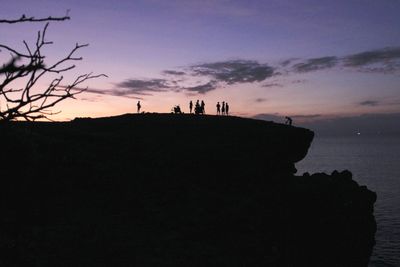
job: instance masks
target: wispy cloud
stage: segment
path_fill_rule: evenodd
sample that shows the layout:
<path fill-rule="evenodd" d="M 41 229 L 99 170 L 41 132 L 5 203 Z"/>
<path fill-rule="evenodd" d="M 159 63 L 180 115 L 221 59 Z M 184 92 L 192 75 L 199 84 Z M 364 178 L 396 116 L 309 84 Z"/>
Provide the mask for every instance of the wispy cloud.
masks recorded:
<path fill-rule="evenodd" d="M 155 93 L 171 91 L 201 94 L 205 94 L 216 89 L 233 85 L 251 83 L 260 83 L 260 86 L 265 88 L 278 87 L 283 87 L 287 84 L 297 84 L 307 82 L 303 79 L 291 80 L 279 80 L 279 77 L 294 75 L 335 68 L 349 68 L 357 71 L 388 74 L 400 71 L 400 47 L 387 48 L 367 51 L 356 53 L 341 57 L 339 56 L 326 56 L 308 59 L 292 58 L 273 64 L 261 63 L 254 60 L 247 60 L 243 59 L 201 63 L 175 69 L 169 69 L 161 71 L 163 78 L 141 79 L 128 79 L 116 84 L 116 89 L 102 91 L 109 94 L 122 96 L 137 95 L 142 96 L 151 95 Z M 365 101 L 357 104 L 368 106 L 373 106 L 379 104 L 372 101 Z M 200 84 L 193 86 L 187 84 Z M 274 80 L 267 80 L 272 78 L 277 78 Z"/>
<path fill-rule="evenodd" d="M 191 92 L 195 92 L 201 94 L 205 94 L 210 91 L 215 90 L 217 87 L 217 82 L 213 80 L 209 82 L 208 83 L 196 86 L 190 87 L 182 87 L 181 89 Z"/>
<path fill-rule="evenodd" d="M 338 61 L 338 58 L 334 56 L 327 56 L 329 57 L 325 57 L 315 58 L 309 59 L 304 62 L 300 63 L 294 65 L 293 68 L 295 72 L 307 72 L 314 71 L 331 68 L 337 65 Z"/>
<path fill-rule="evenodd" d="M 303 84 L 307 82 L 307 80 L 303 79 L 299 79 L 291 81 L 292 84 Z"/>
<path fill-rule="evenodd" d="M 283 87 L 283 85 L 279 83 L 273 82 L 271 83 L 267 83 L 262 85 L 262 87 L 268 87 L 266 88 L 271 87 Z"/>
<path fill-rule="evenodd" d="M 135 96 L 134 96 L 132 92 L 128 90 L 114 89 L 104 89 L 88 88 L 84 88 L 76 87 L 72 89 L 78 91 L 84 91 L 85 93 L 89 93 L 101 95 L 108 95 L 122 97 L 128 98 L 141 100 L 143 98 Z M 96 101 L 96 99 L 92 98 L 83 98 L 85 97 L 79 99 L 84 100 L 89 100 Z"/>
<path fill-rule="evenodd" d="M 286 67 L 296 61 L 300 59 L 298 58 L 291 58 L 284 60 L 278 64 L 281 65 L 279 66 Z"/>
<path fill-rule="evenodd" d="M 127 94 L 144 95 L 152 95 L 153 93 L 170 91 L 181 92 L 185 91 L 192 93 L 205 94 L 213 90 L 229 85 L 248 83 L 261 82 L 273 76 L 278 75 L 273 68 L 267 64 L 262 64 L 256 61 L 246 60 L 230 60 L 224 61 L 191 65 L 182 70 L 165 70 L 160 73 L 167 76 L 164 78 L 142 79 L 128 79 L 116 84 L 116 92 L 123 92 Z M 200 85 L 192 86 L 188 86 L 187 83 L 201 83 Z M 275 86 L 279 86 L 277 83 Z"/>
<path fill-rule="evenodd" d="M 359 101 L 358 105 L 365 106 L 377 106 L 381 103 L 379 101 L 373 100 L 368 100 L 360 102 Z"/>
<path fill-rule="evenodd" d="M 294 115 L 290 116 L 293 118 L 302 119 L 313 119 L 318 118 L 322 116 L 321 114 L 308 114 L 306 115 Z"/>
<path fill-rule="evenodd" d="M 257 61 L 243 60 L 233 60 L 229 61 L 226 61 L 210 63 L 206 63 L 197 65 L 190 66 L 192 73 L 197 76 L 210 76 L 215 80 L 220 82 L 224 82 L 230 85 L 238 83 L 247 83 L 260 82 L 275 75 L 274 68 L 266 64 L 261 64 Z"/>
<path fill-rule="evenodd" d="M 341 57 L 337 56 L 326 56 L 308 59 L 290 58 L 278 64 L 286 74 L 299 73 L 304 73 L 333 68 L 336 67 L 344 67 L 353 69 L 359 71 L 373 73 L 384 73 L 388 74 L 400 71 L 400 47 L 390 47 L 386 48 L 360 52 Z M 293 63 L 297 64 L 292 65 Z"/>
<path fill-rule="evenodd" d="M 265 98 L 256 98 L 255 101 L 257 103 L 262 103 L 267 101 L 267 99 Z"/>
<path fill-rule="evenodd" d="M 167 91 L 171 89 L 176 89 L 176 86 L 172 85 L 173 81 L 165 79 L 142 79 L 144 80 L 136 79 L 129 79 L 124 81 L 117 84 L 115 85 L 119 88 L 123 88 L 122 92 L 126 92 L 131 94 L 142 95 L 150 95 L 155 92 L 163 92 Z"/>
<path fill-rule="evenodd" d="M 92 102 L 98 102 L 99 100 L 98 98 L 94 97 L 80 97 L 79 99 L 83 101 Z"/>
<path fill-rule="evenodd" d="M 168 70 L 164 70 L 162 73 L 166 75 L 170 75 L 179 76 L 185 75 L 186 73 L 182 71 Z"/>
<path fill-rule="evenodd" d="M 376 63 L 380 63 L 389 64 L 396 60 L 400 60 L 400 47 L 389 47 L 389 48 L 367 51 L 359 53 L 354 54 L 343 58 L 346 66 L 353 67 L 358 67 Z"/>
<path fill-rule="evenodd" d="M 363 72 L 374 73 L 381 73 L 388 74 L 395 73 L 400 71 L 400 47 L 389 47 L 387 48 L 379 49 L 375 50 L 367 51 L 346 56 L 342 59 L 344 66 L 356 69 Z"/>

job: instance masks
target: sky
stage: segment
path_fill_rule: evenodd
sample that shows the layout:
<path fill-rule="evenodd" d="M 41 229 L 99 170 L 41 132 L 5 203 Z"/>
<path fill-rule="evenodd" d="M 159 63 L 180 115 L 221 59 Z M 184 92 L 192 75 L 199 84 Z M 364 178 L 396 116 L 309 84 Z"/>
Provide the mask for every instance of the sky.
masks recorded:
<path fill-rule="evenodd" d="M 217 102 L 229 102 L 231 113 L 238 116 L 264 118 L 291 116 L 298 122 L 303 122 L 374 115 L 397 116 L 400 110 L 400 0 L 248 0 L 244 1 L 230 0 L 133 0 L 129 1 L 77 0 L 52 1 L 48 0 L 26 1 L 1 1 L 0 18 L 15 19 L 22 15 L 40 17 L 69 15 L 72 20 L 50 23 L 46 39 L 53 41 L 44 52 L 49 63 L 63 57 L 78 43 L 90 43 L 89 47 L 80 49 L 76 55 L 84 57 L 65 77 L 66 82 L 83 73 L 107 74 L 108 78 L 99 78 L 83 84 L 89 89 L 74 100 L 67 100 L 55 107 L 55 111 L 63 111 L 52 118 L 58 120 L 68 120 L 78 117 L 100 117 L 136 112 L 136 104 L 140 99 L 143 112 L 170 112 L 173 106 L 179 104 L 184 112 L 188 112 L 188 101 L 205 100 L 207 113 L 215 114 Z M 18 24 L 0 24 L 0 43 L 25 51 L 23 39 L 30 44 L 34 42 L 37 31 L 43 29 L 45 23 L 22 23 Z M 38 82 L 38 90 L 49 82 L 52 76 Z M 1 50 L 0 61 L 6 63 L 8 54 Z"/>

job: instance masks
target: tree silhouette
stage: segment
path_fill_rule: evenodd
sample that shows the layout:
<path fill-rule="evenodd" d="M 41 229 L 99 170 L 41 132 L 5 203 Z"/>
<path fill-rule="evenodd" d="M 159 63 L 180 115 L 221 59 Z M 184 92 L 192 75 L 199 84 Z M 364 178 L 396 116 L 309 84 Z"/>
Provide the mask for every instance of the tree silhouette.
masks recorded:
<path fill-rule="evenodd" d="M 0 24 L 4 24 L 46 22 L 43 30 L 38 31 L 35 44 L 30 46 L 26 41 L 22 41 L 27 51 L 21 52 L 6 45 L 0 44 L 0 52 L 4 50 L 9 52 L 11 56 L 10 60 L 0 66 L 0 122 L 22 119 L 29 121 L 39 119 L 49 119 L 48 116 L 59 113 L 49 110 L 64 99 L 73 98 L 87 89 L 77 87 L 85 81 L 103 76 L 108 77 L 104 74 L 94 75 L 91 73 L 82 74 L 76 77 L 72 82 L 64 84 L 64 77 L 62 74 L 76 67 L 72 62 L 82 60 L 82 57 L 75 56 L 76 52 L 80 49 L 89 45 L 76 43 L 75 47 L 64 57 L 49 65 L 44 62 L 46 58 L 42 53 L 44 47 L 54 43 L 50 41 L 46 41 L 46 32 L 50 21 L 63 21 L 71 19 L 68 15 L 63 17 L 51 17 L 43 18 L 27 17 L 24 14 L 20 19 L 10 20 L 0 19 Z M 38 81 L 51 74 L 55 74 L 57 78 L 53 78 L 49 84 L 43 88 L 37 88 Z M 13 88 L 13 82 L 23 80 L 24 85 L 17 88 Z"/>

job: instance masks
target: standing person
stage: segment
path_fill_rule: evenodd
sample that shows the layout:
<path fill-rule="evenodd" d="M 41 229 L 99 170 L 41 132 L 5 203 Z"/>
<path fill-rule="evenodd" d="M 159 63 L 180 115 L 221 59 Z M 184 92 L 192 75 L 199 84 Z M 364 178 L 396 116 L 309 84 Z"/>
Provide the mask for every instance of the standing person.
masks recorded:
<path fill-rule="evenodd" d="M 203 100 L 201 102 L 201 113 L 204 114 L 205 114 L 205 104 Z"/>
<path fill-rule="evenodd" d="M 192 112 L 193 106 L 193 102 L 191 101 L 190 101 L 189 105 L 190 115 Z"/>
<path fill-rule="evenodd" d="M 221 112 L 222 110 L 222 115 L 226 114 L 225 113 L 225 103 L 223 100 L 222 105 L 222 109 Z"/>
<path fill-rule="evenodd" d="M 216 106 L 217 110 L 217 115 L 220 115 L 221 111 L 220 108 L 221 106 L 219 102 L 218 101 Z"/>
<path fill-rule="evenodd" d="M 200 104 L 198 99 L 195 104 L 195 114 L 197 114 L 195 115 L 200 114 Z"/>
<path fill-rule="evenodd" d="M 226 101 L 225 108 L 226 115 L 229 115 L 229 106 L 227 102 Z"/>
<path fill-rule="evenodd" d="M 140 113 L 141 105 L 139 100 L 137 103 L 137 113 Z"/>

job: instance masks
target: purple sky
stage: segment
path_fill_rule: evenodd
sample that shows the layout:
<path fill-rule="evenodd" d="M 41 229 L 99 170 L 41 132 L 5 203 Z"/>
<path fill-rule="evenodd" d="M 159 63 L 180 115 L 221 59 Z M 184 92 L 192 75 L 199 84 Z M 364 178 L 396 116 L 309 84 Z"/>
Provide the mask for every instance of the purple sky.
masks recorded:
<path fill-rule="evenodd" d="M 47 37 L 55 43 L 46 51 L 49 61 L 61 57 L 78 42 L 91 44 L 88 48 L 83 49 L 78 53 L 85 58 L 70 75 L 87 72 L 106 73 L 110 78 L 88 81 L 89 92 L 80 96 L 78 101 L 72 99 L 60 104 L 57 108 L 63 111 L 56 119 L 70 119 L 77 117 L 114 115 L 136 111 L 136 98 L 141 98 L 143 110 L 151 112 L 169 112 L 172 106 L 179 104 L 186 113 L 189 100 L 205 99 L 207 113 L 214 113 L 216 101 L 229 101 L 233 115 L 254 116 L 258 114 L 272 114 L 276 116 L 297 116 L 298 120 L 381 113 L 400 113 L 400 0 L 339 0 L 335 1 L 315 0 L 267 0 L 263 1 L 195 0 L 71 1 L 7 1 L 1 5 L 0 18 L 17 18 L 24 14 L 37 17 L 63 16 L 69 8 L 70 21 L 50 23 Z M 36 31 L 43 28 L 43 23 L 25 24 L 14 25 L 0 24 L 0 43 L 23 49 L 22 40 L 33 41 Z M 2 52 L 0 58 L 4 63 L 8 55 Z"/>

